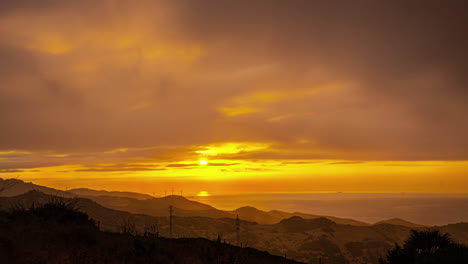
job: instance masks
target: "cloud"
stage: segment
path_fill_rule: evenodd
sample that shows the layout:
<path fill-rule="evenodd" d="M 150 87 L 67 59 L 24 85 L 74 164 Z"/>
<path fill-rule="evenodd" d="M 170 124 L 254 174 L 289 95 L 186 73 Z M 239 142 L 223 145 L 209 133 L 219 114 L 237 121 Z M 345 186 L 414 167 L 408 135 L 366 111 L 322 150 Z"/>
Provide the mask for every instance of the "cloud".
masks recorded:
<path fill-rule="evenodd" d="M 221 167 L 228 166 L 232 166 L 239 165 L 242 163 L 218 163 L 220 162 L 216 163 L 211 162 L 210 161 L 209 166 L 223 166 Z"/>
<path fill-rule="evenodd" d="M 142 167 L 138 168 L 134 168 L 130 167 L 132 168 L 89 168 L 73 170 L 76 172 L 129 172 L 148 171 L 156 171 L 165 170 L 167 169 L 161 168 L 146 168 Z"/>
<path fill-rule="evenodd" d="M 223 107 L 219 109 L 223 114 L 229 117 L 241 115 L 250 114 L 260 112 L 263 110 L 259 109 L 250 107 L 240 106 L 238 107 L 229 108 L 227 107 Z"/>
<path fill-rule="evenodd" d="M 7 169 L 5 170 L 0 170 L 0 173 L 12 173 L 23 172 L 23 170 L 15 169 Z"/>
<path fill-rule="evenodd" d="M 273 117 L 268 119 L 268 121 L 273 122 L 275 122 L 285 120 L 293 117 L 295 115 L 291 114 L 285 114 L 283 115 L 275 116 Z"/>
<path fill-rule="evenodd" d="M 195 163 L 191 163 L 193 164 L 169 164 L 165 166 L 168 167 L 173 168 L 177 168 L 192 167 L 199 166 L 199 164 Z"/>
<path fill-rule="evenodd" d="M 331 162 L 327 164 L 334 165 L 341 165 L 356 164 L 361 164 L 365 162 L 359 161 L 343 161 L 341 162 Z"/>
<path fill-rule="evenodd" d="M 62 163 L 73 161 L 88 163 L 96 155 L 101 159 L 169 159 L 176 162 L 186 158 L 195 158 L 188 146 L 208 145 L 214 142 L 275 142 L 275 150 L 230 154 L 233 158 L 268 159 L 306 159 L 327 158 L 357 160 L 460 160 L 468 158 L 467 83 L 466 21 L 464 1 L 411 3 L 402 0 L 383 3 L 330 1 L 240 1 L 98 1 L 51 1 L 3 1 L 0 5 L 0 140 L 0 150 L 23 150 L 54 155 L 81 154 L 63 157 Z M 34 160 L 35 164 L 57 162 L 53 156 Z M 125 148 L 133 151 L 101 154 L 110 150 Z M 300 139 L 306 139 L 309 143 L 298 145 Z M 13 162 L 1 160 L 4 166 Z"/>

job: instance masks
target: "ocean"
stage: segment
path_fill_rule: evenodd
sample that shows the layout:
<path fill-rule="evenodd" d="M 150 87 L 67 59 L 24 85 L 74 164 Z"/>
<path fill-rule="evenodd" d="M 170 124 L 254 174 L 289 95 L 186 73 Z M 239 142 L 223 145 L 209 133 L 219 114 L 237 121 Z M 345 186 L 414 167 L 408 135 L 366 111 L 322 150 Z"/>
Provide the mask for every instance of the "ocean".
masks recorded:
<path fill-rule="evenodd" d="M 399 218 L 419 224 L 428 225 L 443 225 L 451 223 L 468 222 L 468 194 L 421 194 L 409 193 L 387 194 L 355 193 L 330 193 L 282 194 L 255 194 L 219 195 L 200 197 L 196 196 L 187 198 L 208 204 L 222 210 L 232 210 L 244 206 L 252 206 L 265 211 L 276 210 L 291 212 L 300 212 L 326 216 L 333 216 L 353 219 L 369 223 L 373 223 L 394 218 Z"/>

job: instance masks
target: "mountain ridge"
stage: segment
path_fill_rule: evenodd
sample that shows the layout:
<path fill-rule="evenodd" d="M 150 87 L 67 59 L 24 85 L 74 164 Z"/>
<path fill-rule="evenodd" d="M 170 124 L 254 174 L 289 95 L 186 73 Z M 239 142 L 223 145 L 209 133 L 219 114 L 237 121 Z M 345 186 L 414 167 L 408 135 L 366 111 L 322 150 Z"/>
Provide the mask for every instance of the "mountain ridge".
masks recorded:
<path fill-rule="evenodd" d="M 403 219 L 397 218 L 392 218 L 390 219 L 379 221 L 373 224 L 373 225 L 388 224 L 393 225 L 397 225 L 409 227 L 426 227 L 428 226 L 424 225 L 413 223 Z"/>
<path fill-rule="evenodd" d="M 299 216 L 293 216 L 275 224 L 260 224 L 240 219 L 240 234 L 241 242 L 257 249 L 269 252 L 270 254 L 283 256 L 287 251 L 287 256 L 296 260 L 308 263 L 317 263 L 320 258 L 326 263 L 360 264 L 364 262 L 369 263 L 377 263 L 378 259 L 396 243 L 403 243 L 412 228 L 397 225 L 385 224 L 366 226 L 358 226 L 338 224 L 326 218 L 306 219 Z M 0 197 L 0 209 L 22 205 L 27 208 L 33 205 L 38 205 L 54 199 L 64 199 L 68 201 L 77 201 L 78 208 L 100 223 L 101 229 L 112 231 L 121 231 L 123 227 L 133 229 L 134 233 L 142 234 L 148 227 L 155 226 L 161 236 L 169 237 L 169 221 L 167 215 L 163 217 L 157 217 L 140 214 L 133 214 L 104 207 L 96 202 L 86 198 L 52 198 L 55 196 L 42 193 L 36 189 L 22 195 L 11 197 Z M 232 218 L 214 218 L 198 216 L 184 216 L 175 215 L 173 219 L 173 231 L 175 237 L 195 238 L 200 237 L 215 240 L 219 237 L 228 243 L 234 244 L 236 240 L 236 220 Z M 454 240 L 464 243 L 468 242 L 468 222 L 437 227 L 430 227 L 453 235 Z M 427 230 L 427 228 L 415 228 Z"/>
<path fill-rule="evenodd" d="M 126 192 L 98 191 L 86 188 L 78 188 L 65 191 L 25 182 L 17 179 L 4 180 L 0 178 L 0 185 L 13 180 L 17 183 L 13 187 L 0 194 L 0 196 L 12 196 L 21 194 L 31 190 L 40 190 L 47 194 L 56 195 L 60 195 L 66 197 L 80 197 L 90 199 L 106 207 L 136 214 L 144 214 L 158 217 L 167 215 L 169 206 L 174 206 L 174 213 L 180 216 L 202 216 L 216 218 L 235 218 L 238 216 L 244 220 L 257 222 L 263 224 L 273 224 L 278 223 L 283 219 L 297 215 L 303 218 L 312 219 L 324 216 L 302 213 L 298 212 L 294 213 L 284 212 L 276 210 L 264 211 L 251 206 L 244 206 L 231 211 L 220 210 L 212 206 L 195 201 L 190 200 L 182 196 L 175 195 L 171 195 L 163 197 L 152 197 L 144 200 L 133 198 L 128 196 L 142 195 L 141 197 L 147 197 L 146 194 L 142 194 L 131 192 Z M 371 225 L 370 224 L 352 219 L 341 218 L 329 216 L 324 217 L 341 224 L 347 224 L 361 226 Z M 110 195 L 99 195 L 101 194 L 112 194 Z"/>
<path fill-rule="evenodd" d="M 125 197 L 136 198 L 134 199 L 144 200 L 154 198 L 153 196 L 145 194 L 134 192 L 118 191 L 96 190 L 88 188 L 74 188 L 76 189 L 71 189 L 66 191 L 68 192 L 79 195 L 94 196 L 108 196 Z"/>

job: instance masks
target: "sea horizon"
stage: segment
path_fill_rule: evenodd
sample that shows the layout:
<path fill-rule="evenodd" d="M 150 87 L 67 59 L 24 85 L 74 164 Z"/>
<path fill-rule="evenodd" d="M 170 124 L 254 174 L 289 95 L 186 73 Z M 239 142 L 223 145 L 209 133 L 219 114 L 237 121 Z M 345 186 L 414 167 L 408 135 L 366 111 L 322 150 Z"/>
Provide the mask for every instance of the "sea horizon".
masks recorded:
<path fill-rule="evenodd" d="M 371 224 L 390 219 L 399 218 L 422 225 L 441 225 L 468 221 L 468 213 L 465 209 L 468 202 L 468 194 L 418 193 L 297 193 L 261 193 L 255 194 L 237 194 L 202 196 L 187 196 L 186 198 L 207 204 L 222 210 L 234 210 L 241 207 L 250 206 L 264 211 L 277 210 L 293 213 L 298 212 L 326 216 L 349 218 Z"/>

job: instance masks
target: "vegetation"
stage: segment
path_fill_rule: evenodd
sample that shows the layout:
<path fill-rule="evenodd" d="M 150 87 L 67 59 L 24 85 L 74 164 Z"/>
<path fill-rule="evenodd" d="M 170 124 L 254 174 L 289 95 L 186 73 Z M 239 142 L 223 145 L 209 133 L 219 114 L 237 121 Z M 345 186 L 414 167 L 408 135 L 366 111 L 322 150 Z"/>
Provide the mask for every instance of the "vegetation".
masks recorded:
<path fill-rule="evenodd" d="M 67 264 L 78 263 L 82 264 L 91 263 L 214 263 L 298 263 L 281 257 L 269 255 L 268 253 L 249 248 L 241 248 L 219 242 L 215 242 L 205 239 L 171 239 L 154 236 L 137 236 L 130 234 L 132 230 L 124 230 L 120 233 L 102 232 L 93 220 L 86 214 L 78 210 L 75 203 L 65 199 L 55 198 L 42 205 L 25 208 L 21 206 L 17 206 L 7 211 L 0 211 L 0 263 L 56 263 Z M 123 223 L 124 227 L 128 227 L 127 223 Z"/>
<path fill-rule="evenodd" d="M 385 260 L 381 259 L 379 264 L 437 264 L 441 263 L 460 264 L 468 263 L 468 249 L 465 245 L 459 244 L 454 242 L 447 233 L 443 234 L 438 230 L 426 231 L 419 231 L 413 230 L 409 238 L 405 242 L 402 247 L 396 244 L 394 249 L 390 250 L 387 255 Z"/>

